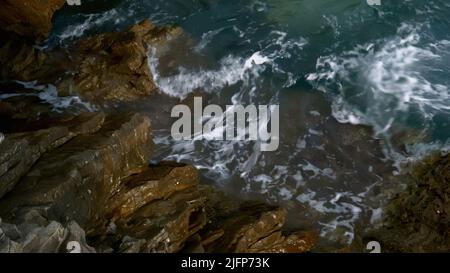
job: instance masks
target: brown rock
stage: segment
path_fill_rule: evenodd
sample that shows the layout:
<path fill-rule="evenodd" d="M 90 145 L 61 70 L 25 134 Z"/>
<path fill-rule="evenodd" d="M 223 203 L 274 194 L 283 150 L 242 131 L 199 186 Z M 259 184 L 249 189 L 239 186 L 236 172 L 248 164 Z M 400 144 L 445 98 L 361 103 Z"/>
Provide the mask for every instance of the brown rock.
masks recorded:
<path fill-rule="evenodd" d="M 103 113 L 97 113 L 93 114 L 89 113 L 63 120 L 51 127 L 31 132 L 16 133 L 12 134 L 7 134 L 4 140 L 0 144 L 0 198 L 12 189 L 22 176 L 26 174 L 37 160 L 45 153 L 65 143 L 77 135 L 82 134 L 89 133 L 98 129 L 102 124 L 104 117 Z"/>
<path fill-rule="evenodd" d="M 142 252 L 178 252 L 183 248 L 187 239 L 197 232 L 207 223 L 203 209 L 204 200 L 197 189 L 198 177 L 197 170 L 192 166 L 174 163 L 164 162 L 159 165 L 149 166 L 141 171 L 122 180 L 119 190 L 108 201 L 106 217 L 115 225 L 118 240 L 123 241 L 118 251 L 123 252 L 137 251 Z M 98 229 L 102 233 L 102 229 Z"/>
<path fill-rule="evenodd" d="M 143 207 L 130 217 L 117 222 L 119 232 L 134 238 L 145 239 L 140 248 L 139 252 L 157 252 L 172 253 L 180 251 L 188 238 L 200 230 L 206 223 L 206 217 L 203 210 L 204 199 L 194 187 L 174 194 L 172 197 L 152 202 Z"/>
<path fill-rule="evenodd" d="M 123 31 L 100 34 L 85 38 L 73 44 L 67 48 L 58 48 L 45 53 L 12 38 L 0 48 L 0 63 L 2 67 L 2 74 L 4 78 L 12 78 L 27 81 L 37 80 L 42 83 L 50 83 L 55 84 L 60 96 L 73 95 L 79 95 L 85 100 L 101 106 L 105 103 L 131 101 L 150 95 L 156 89 L 148 64 L 148 52 L 150 47 L 158 47 L 163 45 L 165 41 L 180 34 L 180 28 L 155 27 L 150 21 L 146 20 Z"/>
<path fill-rule="evenodd" d="M 156 27 L 148 21 L 144 21 L 122 32 L 108 33 L 89 37 L 80 41 L 69 48 L 71 58 L 73 65 L 70 69 L 73 74 L 63 78 L 57 85 L 62 94 L 66 94 L 73 90 L 89 101 L 97 102 L 110 101 L 128 101 L 151 94 L 156 88 L 152 80 L 152 76 L 149 69 L 147 61 L 148 45 L 151 44 L 155 45 L 159 40 L 164 39 L 171 33 L 172 29 L 160 28 Z"/>
<path fill-rule="evenodd" d="M 0 46 L 0 53 L 1 75 L 2 79 L 11 79 L 26 80 L 34 78 L 32 74 L 42 64 L 46 57 L 46 55 L 42 52 L 33 47 L 33 44 L 23 40 L 22 37 L 9 33 L 0 32 L 0 34 L 3 38 L 4 42 Z"/>
<path fill-rule="evenodd" d="M 107 214 L 110 214 L 112 220 L 121 219 L 128 217 L 138 209 L 151 202 L 157 200 L 166 199 L 175 193 L 192 187 L 196 187 L 198 182 L 197 171 L 193 166 L 165 162 L 155 166 L 150 166 L 146 168 L 141 172 L 130 176 L 122 180 L 120 187 L 114 195 L 109 200 L 107 206 Z"/>
<path fill-rule="evenodd" d="M 111 116 L 107 118 L 99 131 L 91 135 L 79 135 L 60 147 L 45 154 L 21 180 L 10 194 L 0 202 L 0 210 L 3 215 L 13 215 L 14 211 L 22 207 L 37 207 L 42 206 L 46 208 L 48 218 L 62 222 L 66 220 L 75 220 L 83 227 L 88 226 L 91 221 L 100 218 L 103 214 L 106 200 L 118 189 L 120 178 L 139 166 L 145 166 L 150 156 L 152 144 L 149 119 L 137 114 L 131 115 Z"/>
<path fill-rule="evenodd" d="M 301 231 L 289 235 L 283 236 L 276 234 L 277 240 L 275 242 L 268 244 L 261 240 L 265 244 L 270 246 L 268 248 L 263 246 L 255 245 L 254 248 L 258 249 L 258 252 L 269 253 L 301 253 L 308 252 L 315 247 L 318 240 L 318 235 L 316 232 L 308 231 Z"/>
<path fill-rule="evenodd" d="M 11 31 L 24 36 L 30 37 L 36 40 L 41 41 L 47 37 L 52 27 L 52 17 L 55 11 L 62 7 L 66 0 L 23 0 L 19 1 L 15 0 L 4 0 L 1 2 L 0 17 L 0 27 L 8 31 Z"/>
<path fill-rule="evenodd" d="M 283 235 L 282 228 L 285 222 L 286 215 L 286 211 L 281 208 L 257 202 L 242 202 L 233 200 L 218 192 L 207 187 L 203 187 L 202 192 L 207 197 L 207 212 L 209 223 L 201 233 L 203 240 L 203 246 L 207 252 L 235 252 L 239 253 L 248 252 L 252 253 L 261 252 L 306 252 L 312 249 L 317 240 L 317 235 L 313 232 L 305 232 L 292 234 L 287 237 Z"/>

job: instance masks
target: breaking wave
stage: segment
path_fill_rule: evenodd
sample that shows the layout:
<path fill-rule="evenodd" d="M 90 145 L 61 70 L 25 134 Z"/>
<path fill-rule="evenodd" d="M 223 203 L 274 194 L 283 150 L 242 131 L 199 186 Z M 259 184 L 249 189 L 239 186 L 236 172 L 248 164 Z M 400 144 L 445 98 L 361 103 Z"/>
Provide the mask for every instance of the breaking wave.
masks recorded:
<path fill-rule="evenodd" d="M 448 77 L 436 77 L 448 72 L 448 62 L 450 58 L 450 41 L 446 40 L 434 41 L 428 41 L 426 37 L 421 37 L 428 25 L 412 26 L 404 23 L 398 30 L 397 34 L 393 37 L 358 46 L 351 50 L 339 55 L 332 55 L 321 57 L 317 60 L 316 71 L 307 75 L 307 80 L 316 88 L 333 97 L 333 116 L 342 123 L 361 124 L 367 124 L 373 126 L 377 134 L 389 139 L 400 133 L 399 128 L 406 130 L 415 130 L 417 135 L 433 133 L 433 130 L 441 130 L 436 125 L 435 121 L 436 117 L 443 116 L 450 118 L 450 93 Z M 446 139 L 442 139 L 444 145 Z"/>
<path fill-rule="evenodd" d="M 38 91 L 39 92 L 21 93 L 16 93 L 18 92 L 10 93 L 5 92 L 0 95 L 0 100 L 9 98 L 13 97 L 24 96 L 33 96 L 38 97 L 41 101 L 49 104 L 52 106 L 52 110 L 56 112 L 61 112 L 67 109 L 72 108 L 78 111 L 80 110 L 95 111 L 96 107 L 87 102 L 83 101 L 80 97 L 76 96 L 68 96 L 60 97 L 55 86 L 51 84 L 39 84 L 35 81 L 29 82 L 15 81 L 27 89 Z"/>

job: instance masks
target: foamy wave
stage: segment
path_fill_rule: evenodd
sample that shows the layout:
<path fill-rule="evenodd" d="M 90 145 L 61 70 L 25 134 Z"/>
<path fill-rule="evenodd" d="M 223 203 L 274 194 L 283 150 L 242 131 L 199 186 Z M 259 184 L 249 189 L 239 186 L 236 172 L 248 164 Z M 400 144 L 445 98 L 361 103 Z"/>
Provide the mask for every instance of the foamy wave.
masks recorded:
<path fill-rule="evenodd" d="M 83 109 L 89 111 L 94 111 L 96 110 L 95 106 L 83 101 L 80 97 L 76 96 L 68 96 L 62 97 L 58 96 L 57 90 L 55 86 L 50 84 L 48 85 L 40 85 L 35 81 L 29 82 L 15 81 L 20 84 L 25 88 L 38 91 L 37 93 L 8 93 L 0 94 L 0 99 L 6 99 L 11 97 L 22 96 L 36 96 L 44 102 L 52 105 L 52 110 L 56 112 L 61 112 L 66 109 L 73 107 L 79 109 Z"/>
<path fill-rule="evenodd" d="M 307 75 L 307 80 L 316 88 L 334 96 L 333 109 L 333 114 L 336 119 L 341 122 L 356 124 L 363 123 L 372 125 L 378 134 L 390 136 L 394 124 L 406 127 L 408 116 L 416 116 L 417 122 L 422 123 L 424 130 L 432 126 L 434 116 L 438 113 L 445 113 L 450 114 L 450 90 L 445 82 L 436 82 L 433 73 L 445 73 L 445 56 L 450 48 L 450 44 L 446 39 L 433 44 L 423 40 L 419 33 L 424 26 L 412 26 L 404 24 L 398 30 L 396 36 L 389 39 L 384 39 L 371 44 L 361 45 L 339 56 L 333 55 L 318 58 L 316 68 L 318 72 Z M 441 68 L 441 71 L 434 71 Z"/>
<path fill-rule="evenodd" d="M 257 78 L 265 68 L 264 64 L 268 63 L 270 60 L 259 52 L 256 52 L 246 59 L 232 56 L 226 57 L 220 61 L 219 68 L 215 70 L 205 70 L 191 71 L 180 66 L 178 74 L 166 77 L 161 77 L 158 71 L 159 60 L 156 58 L 154 53 L 149 56 L 149 66 L 155 82 L 161 91 L 171 96 L 183 98 L 192 92 L 198 89 L 208 92 L 220 91 L 224 87 L 236 84 L 241 81 L 244 85 L 249 85 L 252 79 Z"/>
<path fill-rule="evenodd" d="M 178 74 L 166 77 L 162 77 L 158 70 L 159 62 L 154 49 L 149 53 L 148 64 L 153 76 L 155 82 L 161 91 L 171 96 L 183 98 L 193 91 L 198 89 L 210 93 L 219 91 L 225 87 L 241 83 L 244 89 L 250 89 L 256 85 L 256 81 L 260 75 L 266 68 L 270 67 L 272 71 L 287 78 L 284 87 L 289 87 L 296 83 L 297 77 L 291 72 L 287 72 L 278 64 L 278 60 L 282 59 L 299 58 L 294 54 L 301 50 L 308 41 L 302 38 L 296 39 L 288 39 L 287 33 L 279 31 L 272 31 L 270 34 L 270 43 L 260 51 L 255 52 L 246 58 L 238 57 L 230 55 L 219 61 L 219 65 L 218 69 L 206 70 L 199 69 L 195 70 L 179 67 Z M 200 51 L 210 43 L 212 38 L 224 29 L 218 29 L 205 34 L 200 42 L 194 49 Z"/>
<path fill-rule="evenodd" d="M 61 41 L 77 38 L 83 36 L 86 32 L 90 30 L 95 29 L 106 24 L 106 23 L 110 24 L 117 25 L 126 20 L 126 17 L 120 16 L 117 10 L 113 9 L 106 12 L 98 14 L 80 15 L 80 16 L 84 17 L 84 21 L 78 24 L 69 25 L 66 29 L 62 31 L 62 33 L 58 35 Z"/>

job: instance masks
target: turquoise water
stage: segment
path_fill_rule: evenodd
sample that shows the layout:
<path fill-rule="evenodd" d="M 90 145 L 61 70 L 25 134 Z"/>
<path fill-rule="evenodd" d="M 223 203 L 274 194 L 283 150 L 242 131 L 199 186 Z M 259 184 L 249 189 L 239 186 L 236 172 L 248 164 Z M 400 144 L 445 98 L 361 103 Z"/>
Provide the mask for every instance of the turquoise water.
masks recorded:
<path fill-rule="evenodd" d="M 364 0 L 220 0 L 86 1 L 79 7 L 65 8 L 57 14 L 48 46 L 64 45 L 77 38 L 100 32 L 118 30 L 147 18 L 158 24 L 180 26 L 187 36 L 166 53 L 149 52 L 151 69 L 162 94 L 182 99 L 194 92 L 200 92 L 210 101 L 222 105 L 233 103 L 281 104 L 281 123 L 280 150 L 271 154 L 259 153 L 252 142 L 173 142 L 164 126 L 156 131 L 157 159 L 173 159 L 193 163 L 202 170 L 202 179 L 207 183 L 214 183 L 234 193 L 285 204 L 290 208 L 292 226 L 317 226 L 326 238 L 336 241 L 353 239 L 355 223 L 366 218 L 365 226 L 377 222 L 384 197 L 380 191 L 398 171 L 393 165 L 437 149 L 448 149 L 450 141 L 450 16 L 450 2 L 442 0 L 381 0 L 381 6 L 369 6 Z M 368 125 L 373 131 L 362 133 L 365 129 L 354 125 Z M 302 220 L 304 216 L 316 221 L 312 224 Z"/>

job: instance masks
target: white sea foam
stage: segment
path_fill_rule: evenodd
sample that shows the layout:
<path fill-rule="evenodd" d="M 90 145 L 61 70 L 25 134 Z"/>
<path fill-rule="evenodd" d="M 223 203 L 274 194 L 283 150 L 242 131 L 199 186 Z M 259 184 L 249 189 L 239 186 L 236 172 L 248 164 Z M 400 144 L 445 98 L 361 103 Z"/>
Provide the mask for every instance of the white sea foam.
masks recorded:
<path fill-rule="evenodd" d="M 288 59 L 294 57 L 292 53 L 302 49 L 305 44 L 307 44 L 307 40 L 302 38 L 296 39 L 288 39 L 287 33 L 279 31 L 272 31 L 270 34 L 271 43 L 259 51 L 254 52 L 246 57 L 239 57 L 231 55 L 227 56 L 220 60 L 217 69 L 200 69 L 194 70 L 180 66 L 177 74 L 165 77 L 161 76 L 158 70 L 159 62 L 155 48 L 149 52 L 148 64 L 153 76 L 155 82 L 161 91 L 171 96 L 183 98 L 192 92 L 198 89 L 209 93 L 218 92 L 225 87 L 234 85 L 240 83 L 247 92 L 251 93 L 257 85 L 257 81 L 263 71 L 268 68 L 281 75 L 287 75 L 285 87 L 295 84 L 297 78 L 290 72 L 285 72 L 277 62 L 280 59 Z M 200 42 L 195 48 L 198 51 L 202 50 L 206 45 L 210 43 L 212 38 L 224 29 L 219 29 L 205 33 Z"/>
<path fill-rule="evenodd" d="M 322 153 L 326 148 L 323 142 L 317 142 L 326 138 L 327 132 L 313 126 L 301 136 L 290 144 L 281 144 L 286 146 L 271 159 L 259 151 L 257 142 L 209 141 L 205 140 L 174 142 L 167 134 L 161 131 L 154 141 L 170 150 L 164 152 L 164 159 L 190 162 L 202 170 L 202 174 L 219 185 L 236 179 L 243 183 L 242 193 L 254 193 L 255 191 L 264 196 L 267 200 L 277 202 L 291 200 L 297 200 L 326 215 L 322 222 L 322 235 L 330 234 L 339 226 L 344 227 L 349 243 L 353 238 L 353 223 L 361 217 L 362 212 L 371 208 L 366 205 L 365 197 L 370 190 L 370 186 L 379 181 L 375 175 L 359 184 L 349 186 L 353 181 L 343 181 L 352 170 L 348 170 L 345 174 L 334 165 L 329 163 L 333 158 L 316 158 L 306 159 L 304 153 L 310 155 L 318 150 Z M 260 93 L 259 89 L 264 85 L 262 72 L 271 72 L 285 79 L 284 88 L 296 83 L 297 77 L 285 61 L 293 58 L 300 59 L 303 47 L 308 41 L 304 39 L 290 40 L 285 32 L 272 31 L 267 39 L 268 43 L 257 51 L 249 53 L 243 57 L 229 56 L 221 59 L 215 69 L 189 69 L 181 66 L 178 72 L 169 76 L 163 76 L 158 72 L 159 60 L 155 51 L 149 53 L 149 66 L 156 82 L 162 92 L 175 97 L 183 98 L 196 89 L 215 94 L 228 86 L 236 85 L 236 92 L 231 100 L 232 104 L 245 104 Z M 332 68 L 323 69 L 314 74 L 309 74 L 309 81 L 321 83 L 327 80 L 334 83 L 346 74 L 346 66 L 341 63 L 344 56 L 333 61 L 332 57 L 322 59 Z M 336 99 L 332 109 L 337 118 L 340 113 L 339 121 L 355 124 L 367 123 L 365 111 L 357 112 L 352 108 L 342 107 L 347 103 L 342 95 L 342 104 Z M 206 33 L 200 44 L 200 48 L 211 45 L 215 32 Z M 316 119 L 325 118 L 316 110 L 309 113 Z M 328 91 L 329 85 L 323 84 L 323 90 Z M 355 71 L 358 65 L 357 61 L 353 66 Z M 359 61 L 363 55 L 354 59 Z M 220 134 L 223 128 L 218 128 Z"/>
<path fill-rule="evenodd" d="M 340 55 L 333 55 L 321 57 L 317 60 L 316 72 L 307 75 L 307 79 L 314 87 L 327 93 L 334 97 L 332 105 L 333 115 L 339 122 L 355 124 L 368 124 L 374 127 L 378 135 L 384 136 L 389 140 L 391 129 L 396 125 L 406 126 L 405 121 L 411 112 L 420 113 L 420 118 L 425 132 L 433 125 L 433 117 L 440 112 L 450 114 L 450 90 L 444 82 L 437 82 L 432 74 L 445 72 L 445 57 L 450 49 L 450 43 L 446 40 L 431 43 L 422 38 L 420 34 L 421 29 L 428 26 L 414 26 L 403 24 L 398 30 L 396 35 L 390 38 L 380 40 L 370 44 L 360 45 L 355 48 Z"/>
<path fill-rule="evenodd" d="M 264 64 L 270 61 L 267 57 L 262 56 L 260 52 L 255 52 L 246 59 L 229 55 L 219 62 L 219 68 L 211 70 L 202 70 L 192 71 L 180 66 L 178 74 L 166 77 L 161 77 L 158 71 L 159 61 L 152 52 L 149 57 L 149 66 L 155 82 L 161 91 L 171 96 L 183 98 L 192 92 L 198 89 L 208 92 L 215 92 L 219 91 L 225 87 L 236 84 L 240 82 L 247 86 L 253 78 L 259 76 L 259 73 L 265 69 Z"/>
<path fill-rule="evenodd" d="M 46 85 L 38 84 L 36 81 L 30 82 L 15 81 L 20 84 L 25 88 L 37 91 L 36 93 L 27 92 L 25 93 L 6 93 L 0 94 L 0 100 L 19 96 L 34 96 L 39 97 L 42 101 L 51 105 L 54 112 L 59 112 L 70 107 L 80 108 L 85 110 L 92 111 L 96 111 L 96 107 L 87 102 L 84 102 L 80 97 L 76 96 L 68 96 L 62 97 L 58 96 L 57 90 L 55 86 L 51 84 Z"/>
<path fill-rule="evenodd" d="M 76 24 L 72 24 L 66 27 L 58 36 L 63 41 L 67 39 L 71 39 L 80 37 L 84 35 L 88 31 L 97 28 L 106 24 L 106 23 L 110 24 L 117 25 L 126 20 L 126 16 L 119 16 L 117 9 L 112 9 L 103 13 L 94 14 L 90 14 L 84 15 L 85 14 L 78 15 L 84 20 L 80 23 Z"/>
<path fill-rule="evenodd" d="M 209 31 L 203 34 L 200 42 L 196 45 L 194 49 L 196 52 L 200 52 L 206 48 L 211 42 L 215 36 L 222 32 L 226 28 L 220 28 L 218 29 Z"/>

